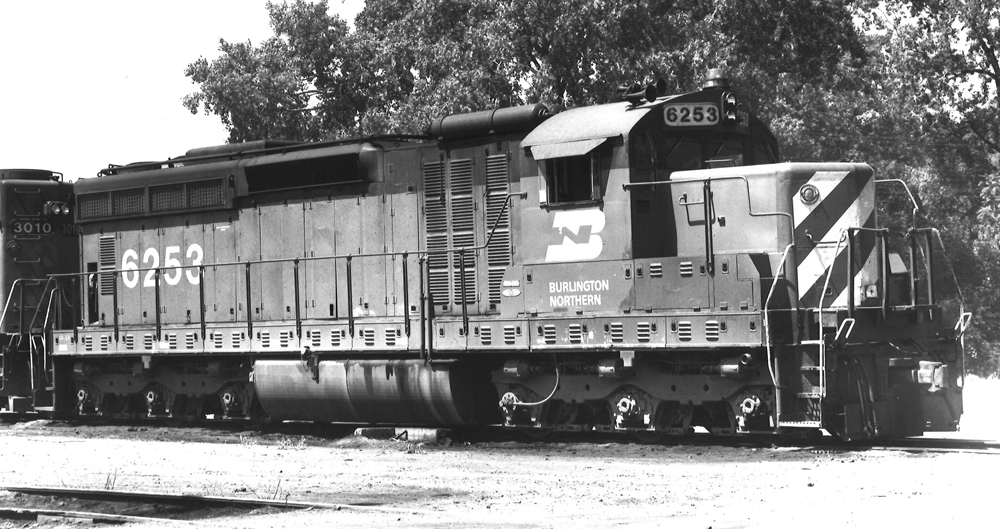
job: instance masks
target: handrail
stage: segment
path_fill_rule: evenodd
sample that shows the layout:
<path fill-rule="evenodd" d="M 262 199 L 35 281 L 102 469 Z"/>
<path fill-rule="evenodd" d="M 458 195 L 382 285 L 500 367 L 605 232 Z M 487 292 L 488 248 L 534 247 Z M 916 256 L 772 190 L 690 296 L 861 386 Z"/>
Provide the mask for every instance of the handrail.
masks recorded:
<path fill-rule="evenodd" d="M 8 294 L 2 314 L 0 314 L 0 329 L 2 329 L 7 317 L 11 303 L 14 298 L 14 289 L 20 287 L 21 289 L 21 298 L 23 298 L 23 284 L 39 285 L 44 281 L 48 281 L 46 279 L 17 278 L 11 284 L 10 294 Z M 23 331 L 23 323 L 19 329 Z M 19 314 L 19 317 L 23 317 L 23 314 Z"/>
<path fill-rule="evenodd" d="M 526 192 L 507 193 L 502 207 L 493 222 L 484 244 L 472 246 L 452 247 L 439 250 L 408 250 L 400 252 L 379 252 L 359 254 L 338 254 L 325 256 L 297 257 L 214 263 L 209 265 L 197 264 L 163 267 L 133 268 L 70 273 L 50 274 L 49 278 L 56 279 L 65 277 L 78 278 L 96 274 L 112 274 L 114 278 L 112 289 L 114 312 L 113 326 L 116 342 L 119 336 L 117 282 L 125 273 L 138 275 L 144 272 L 153 271 L 155 277 L 156 329 L 157 342 L 162 340 L 162 331 L 160 279 L 165 268 L 178 271 L 197 269 L 199 280 L 199 307 L 202 341 L 206 334 L 207 309 L 204 299 L 205 266 L 228 267 L 245 266 L 246 310 L 248 336 L 253 337 L 252 283 L 251 266 L 256 265 L 292 263 L 295 275 L 294 282 L 296 333 L 301 338 L 301 294 L 299 282 L 299 267 L 301 262 L 345 260 L 347 271 L 348 323 L 350 335 L 354 338 L 356 325 L 353 307 L 353 259 L 358 258 L 385 257 L 402 257 L 404 314 L 404 325 L 407 336 L 411 334 L 409 307 L 409 286 L 407 258 L 411 255 L 417 256 L 421 263 L 420 286 L 421 296 L 420 313 L 421 323 L 426 321 L 427 329 L 422 328 L 421 339 L 421 355 L 429 359 L 432 354 L 433 308 L 429 305 L 433 302 L 425 287 L 424 276 L 428 271 L 424 269 L 424 262 L 429 266 L 428 256 L 459 254 L 460 262 L 460 293 L 463 310 L 463 332 L 468 335 L 469 319 L 466 298 L 467 289 L 464 270 L 466 251 L 478 252 L 488 248 L 505 213 L 514 197 L 526 198 Z M 85 301 L 79 300 L 73 304 L 74 316 L 74 336 L 78 332 L 75 315 L 78 304 Z"/>
<path fill-rule="evenodd" d="M 768 367 L 772 382 L 776 392 L 776 420 L 775 429 L 780 424 L 781 408 L 781 391 L 774 371 L 772 353 L 769 318 L 769 305 L 773 297 L 778 282 L 777 280 L 784 268 L 790 251 L 796 246 L 793 243 L 786 246 L 777 270 L 774 275 L 770 289 L 764 305 L 764 329 L 765 343 Z"/>
<path fill-rule="evenodd" d="M 887 183 L 896 183 L 902 185 L 910 200 L 913 207 L 911 214 L 911 228 L 916 228 L 916 218 L 919 207 L 906 182 L 900 179 L 884 179 L 882 180 L 874 180 L 874 184 Z"/>
<path fill-rule="evenodd" d="M 788 218 L 789 240 L 794 241 L 794 222 L 791 213 L 783 211 L 761 212 L 754 212 L 753 205 L 750 196 L 750 190 L 749 181 L 747 177 L 743 175 L 722 175 L 720 176 L 675 180 L 648 182 L 626 183 L 622 185 L 623 190 L 627 191 L 632 188 L 643 187 L 655 187 L 659 185 L 674 185 L 716 181 L 735 179 L 742 180 L 745 185 L 747 193 L 747 214 L 752 217 L 777 216 L 783 216 Z M 687 202 L 681 202 L 680 205 L 697 205 L 701 203 Z M 709 223 L 709 218 L 705 220 Z"/>

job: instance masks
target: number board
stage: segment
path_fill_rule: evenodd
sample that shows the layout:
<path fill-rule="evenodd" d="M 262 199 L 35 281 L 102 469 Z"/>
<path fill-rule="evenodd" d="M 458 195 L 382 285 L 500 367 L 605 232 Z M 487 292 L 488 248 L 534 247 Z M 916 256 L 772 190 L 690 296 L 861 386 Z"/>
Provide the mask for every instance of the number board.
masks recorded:
<path fill-rule="evenodd" d="M 16 219 L 11 222 L 11 230 L 16 235 L 50 235 L 54 234 L 69 235 L 76 233 L 73 225 L 60 223 L 54 226 L 51 222 L 38 220 Z"/>
<path fill-rule="evenodd" d="M 716 104 L 710 103 L 676 103 L 664 105 L 664 117 L 666 125 L 671 127 L 702 126 L 709 126 L 719 124 L 719 110 Z"/>

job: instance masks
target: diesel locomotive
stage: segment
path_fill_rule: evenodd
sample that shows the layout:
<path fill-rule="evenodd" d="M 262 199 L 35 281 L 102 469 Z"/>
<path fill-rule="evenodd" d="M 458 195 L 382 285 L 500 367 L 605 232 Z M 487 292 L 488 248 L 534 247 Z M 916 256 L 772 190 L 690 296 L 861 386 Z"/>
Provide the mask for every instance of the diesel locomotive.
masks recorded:
<path fill-rule="evenodd" d="M 717 434 L 830 432 L 845 438 L 901 437 L 957 428 L 962 411 L 963 334 L 971 316 L 957 303 L 941 303 L 937 231 L 914 225 L 905 233 L 893 233 L 876 223 L 876 194 L 885 186 L 864 163 L 781 163 L 775 138 L 720 72 L 713 71 L 701 91 L 667 96 L 663 85 L 627 88 L 620 102 L 551 112 L 542 104 L 446 116 L 433 122 L 424 136 L 382 136 L 310 143 L 268 140 L 195 149 L 166 161 L 115 166 L 72 184 L 73 221 L 50 225 L 68 255 L 39 261 L 19 277 L 36 278 L 39 298 L 21 302 L 8 277 L 3 380 L 8 412 L 31 410 L 80 419 L 151 418 L 167 420 L 284 421 L 453 426 L 498 423 L 534 434 L 561 431 L 624 432 L 647 438 L 686 434 L 698 427 Z M 9 216 L 26 216 L 4 199 L 5 274 L 31 253 Z M 53 181 L 31 207 L 49 199 L 67 201 L 67 188 Z"/>

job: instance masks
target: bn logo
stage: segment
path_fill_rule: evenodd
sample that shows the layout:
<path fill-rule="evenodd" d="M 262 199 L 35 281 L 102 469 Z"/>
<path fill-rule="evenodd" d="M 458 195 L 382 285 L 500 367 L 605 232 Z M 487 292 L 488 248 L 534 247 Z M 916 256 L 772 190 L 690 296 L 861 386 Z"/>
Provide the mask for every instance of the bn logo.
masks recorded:
<path fill-rule="evenodd" d="M 601 253 L 603 248 L 603 240 L 599 233 L 604 229 L 606 222 L 605 214 L 599 208 L 573 211 L 560 211 L 555 213 L 553 227 L 562 236 L 561 243 L 547 246 L 545 262 L 560 262 L 596 259 Z"/>

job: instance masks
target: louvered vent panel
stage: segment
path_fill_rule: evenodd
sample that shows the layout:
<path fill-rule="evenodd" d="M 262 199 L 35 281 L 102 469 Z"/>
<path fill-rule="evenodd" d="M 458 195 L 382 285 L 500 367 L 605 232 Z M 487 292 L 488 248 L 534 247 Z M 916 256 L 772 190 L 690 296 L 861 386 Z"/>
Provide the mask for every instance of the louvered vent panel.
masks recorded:
<path fill-rule="evenodd" d="M 337 347 L 341 346 L 341 340 L 344 335 L 340 329 L 336 329 L 331 331 L 331 343 L 332 347 Z"/>
<path fill-rule="evenodd" d="M 100 339 L 100 349 L 103 351 L 107 351 L 111 342 L 111 337 L 109 336 L 101 336 Z"/>
<path fill-rule="evenodd" d="M 506 345 L 514 345 L 516 341 L 516 330 L 515 326 L 511 325 L 505 325 L 504 328 L 504 341 Z"/>
<path fill-rule="evenodd" d="M 169 185 L 150 186 L 149 192 L 150 211 L 157 212 L 184 209 L 185 205 L 184 184 L 167 184 Z"/>
<path fill-rule="evenodd" d="M 490 326 L 482 326 L 480 329 L 480 340 L 482 345 L 492 345 L 492 330 Z"/>
<path fill-rule="evenodd" d="M 396 346 L 396 340 L 398 336 L 396 329 L 385 329 L 384 334 L 385 342 L 387 346 Z"/>
<path fill-rule="evenodd" d="M 104 191 L 99 193 L 94 193 L 82 194 L 77 197 L 76 204 L 76 210 L 77 214 L 80 219 L 88 219 L 106 217 L 111 215 L 110 199 L 110 195 Z"/>
<path fill-rule="evenodd" d="M 447 202 L 444 167 L 442 162 L 424 163 L 423 169 L 425 205 L 425 218 L 427 236 L 429 291 L 436 304 L 446 303 L 450 294 L 448 289 L 450 268 L 448 264 L 448 255 L 443 252 L 449 248 Z"/>
<path fill-rule="evenodd" d="M 552 345 L 556 343 L 556 329 L 555 325 L 550 324 L 543 327 L 543 336 L 545 344 Z"/>
<path fill-rule="evenodd" d="M 112 295 L 113 293 L 115 278 L 115 274 L 111 273 L 117 268 L 116 247 L 115 237 L 112 235 L 105 235 L 99 237 L 99 261 L 100 269 L 103 273 L 100 276 L 100 295 Z"/>
<path fill-rule="evenodd" d="M 119 216 L 141 214 L 145 212 L 143 203 L 144 193 L 144 188 L 135 188 L 131 189 L 111 191 L 112 215 Z"/>
<path fill-rule="evenodd" d="M 624 341 L 624 328 L 623 323 L 619 322 L 614 322 L 610 324 L 610 333 L 612 342 L 616 343 L 620 343 Z"/>
<path fill-rule="evenodd" d="M 375 346 L 376 342 L 375 333 L 375 329 L 371 328 L 365 328 L 361 330 L 361 336 L 364 341 L 365 346 L 371 347 Z"/>
<path fill-rule="evenodd" d="M 663 274 L 663 270 L 662 263 L 650 263 L 649 267 L 650 277 L 655 278 L 660 278 Z"/>
<path fill-rule="evenodd" d="M 152 334 L 144 334 L 143 339 L 143 345 L 144 349 L 149 350 L 153 349 L 154 342 L 154 338 Z"/>
<path fill-rule="evenodd" d="M 259 338 L 261 346 L 265 348 L 270 347 L 270 331 L 264 331 L 259 333 Z"/>
<path fill-rule="evenodd" d="M 216 179 L 207 181 L 191 182 L 186 184 L 187 207 L 194 208 L 220 206 L 225 204 L 224 183 L 223 179 Z"/>
<path fill-rule="evenodd" d="M 578 344 L 582 343 L 583 336 L 582 325 L 580 324 L 571 324 L 568 328 L 569 339 L 570 343 L 574 344 Z"/>
<path fill-rule="evenodd" d="M 690 321 L 680 321 L 677 327 L 678 337 L 680 341 L 690 341 L 692 338 L 692 325 Z"/>
<path fill-rule="evenodd" d="M 489 240 L 486 251 L 489 281 L 489 303 L 495 305 L 501 303 L 501 290 L 502 280 L 505 268 L 511 264 L 511 245 L 509 215 L 509 209 L 504 207 L 508 192 L 508 158 L 506 154 L 486 157 L 486 226 L 487 234 L 493 233 Z"/>
<path fill-rule="evenodd" d="M 651 324 L 648 322 L 639 322 L 637 325 L 637 339 L 639 342 L 646 343 L 650 341 L 651 328 Z"/>
<path fill-rule="evenodd" d="M 460 159 L 449 162 L 450 215 L 451 219 L 452 248 L 475 247 L 475 212 L 473 195 L 473 164 L 471 159 Z M 460 275 L 460 253 L 453 254 L 452 287 L 454 293 L 453 302 L 457 304 L 475 304 L 476 294 L 475 254 L 471 251 L 464 254 L 465 278 L 464 298 L 462 294 L 462 279 Z"/>
<path fill-rule="evenodd" d="M 682 262 L 679 266 L 679 272 L 682 277 L 691 277 L 693 274 L 693 264 L 690 262 Z"/>
<path fill-rule="evenodd" d="M 196 338 L 194 333 L 185 333 L 185 345 L 187 349 L 193 349 L 196 342 Z"/>
<path fill-rule="evenodd" d="M 221 332 L 219 333 L 214 333 L 212 337 L 214 346 L 215 348 L 220 349 L 224 346 L 224 336 Z"/>
<path fill-rule="evenodd" d="M 714 320 L 706 321 L 705 327 L 705 331 L 706 339 L 710 341 L 718 341 L 720 337 L 720 325 L 719 321 Z"/>
<path fill-rule="evenodd" d="M 474 202 L 472 196 L 455 196 L 452 200 L 453 230 L 456 234 L 467 232 L 471 232 L 474 228 Z"/>
<path fill-rule="evenodd" d="M 173 332 L 172 333 L 168 333 L 167 337 L 167 341 L 169 349 L 173 350 L 177 349 L 178 344 L 178 340 L 177 333 Z"/>
<path fill-rule="evenodd" d="M 125 335 L 123 340 L 126 350 L 134 350 L 135 344 L 135 339 L 134 335 L 128 334 L 130 335 Z"/>
<path fill-rule="evenodd" d="M 433 298 L 434 304 L 445 304 L 448 302 L 449 276 L 448 270 L 429 270 L 429 280 L 428 289 Z"/>

